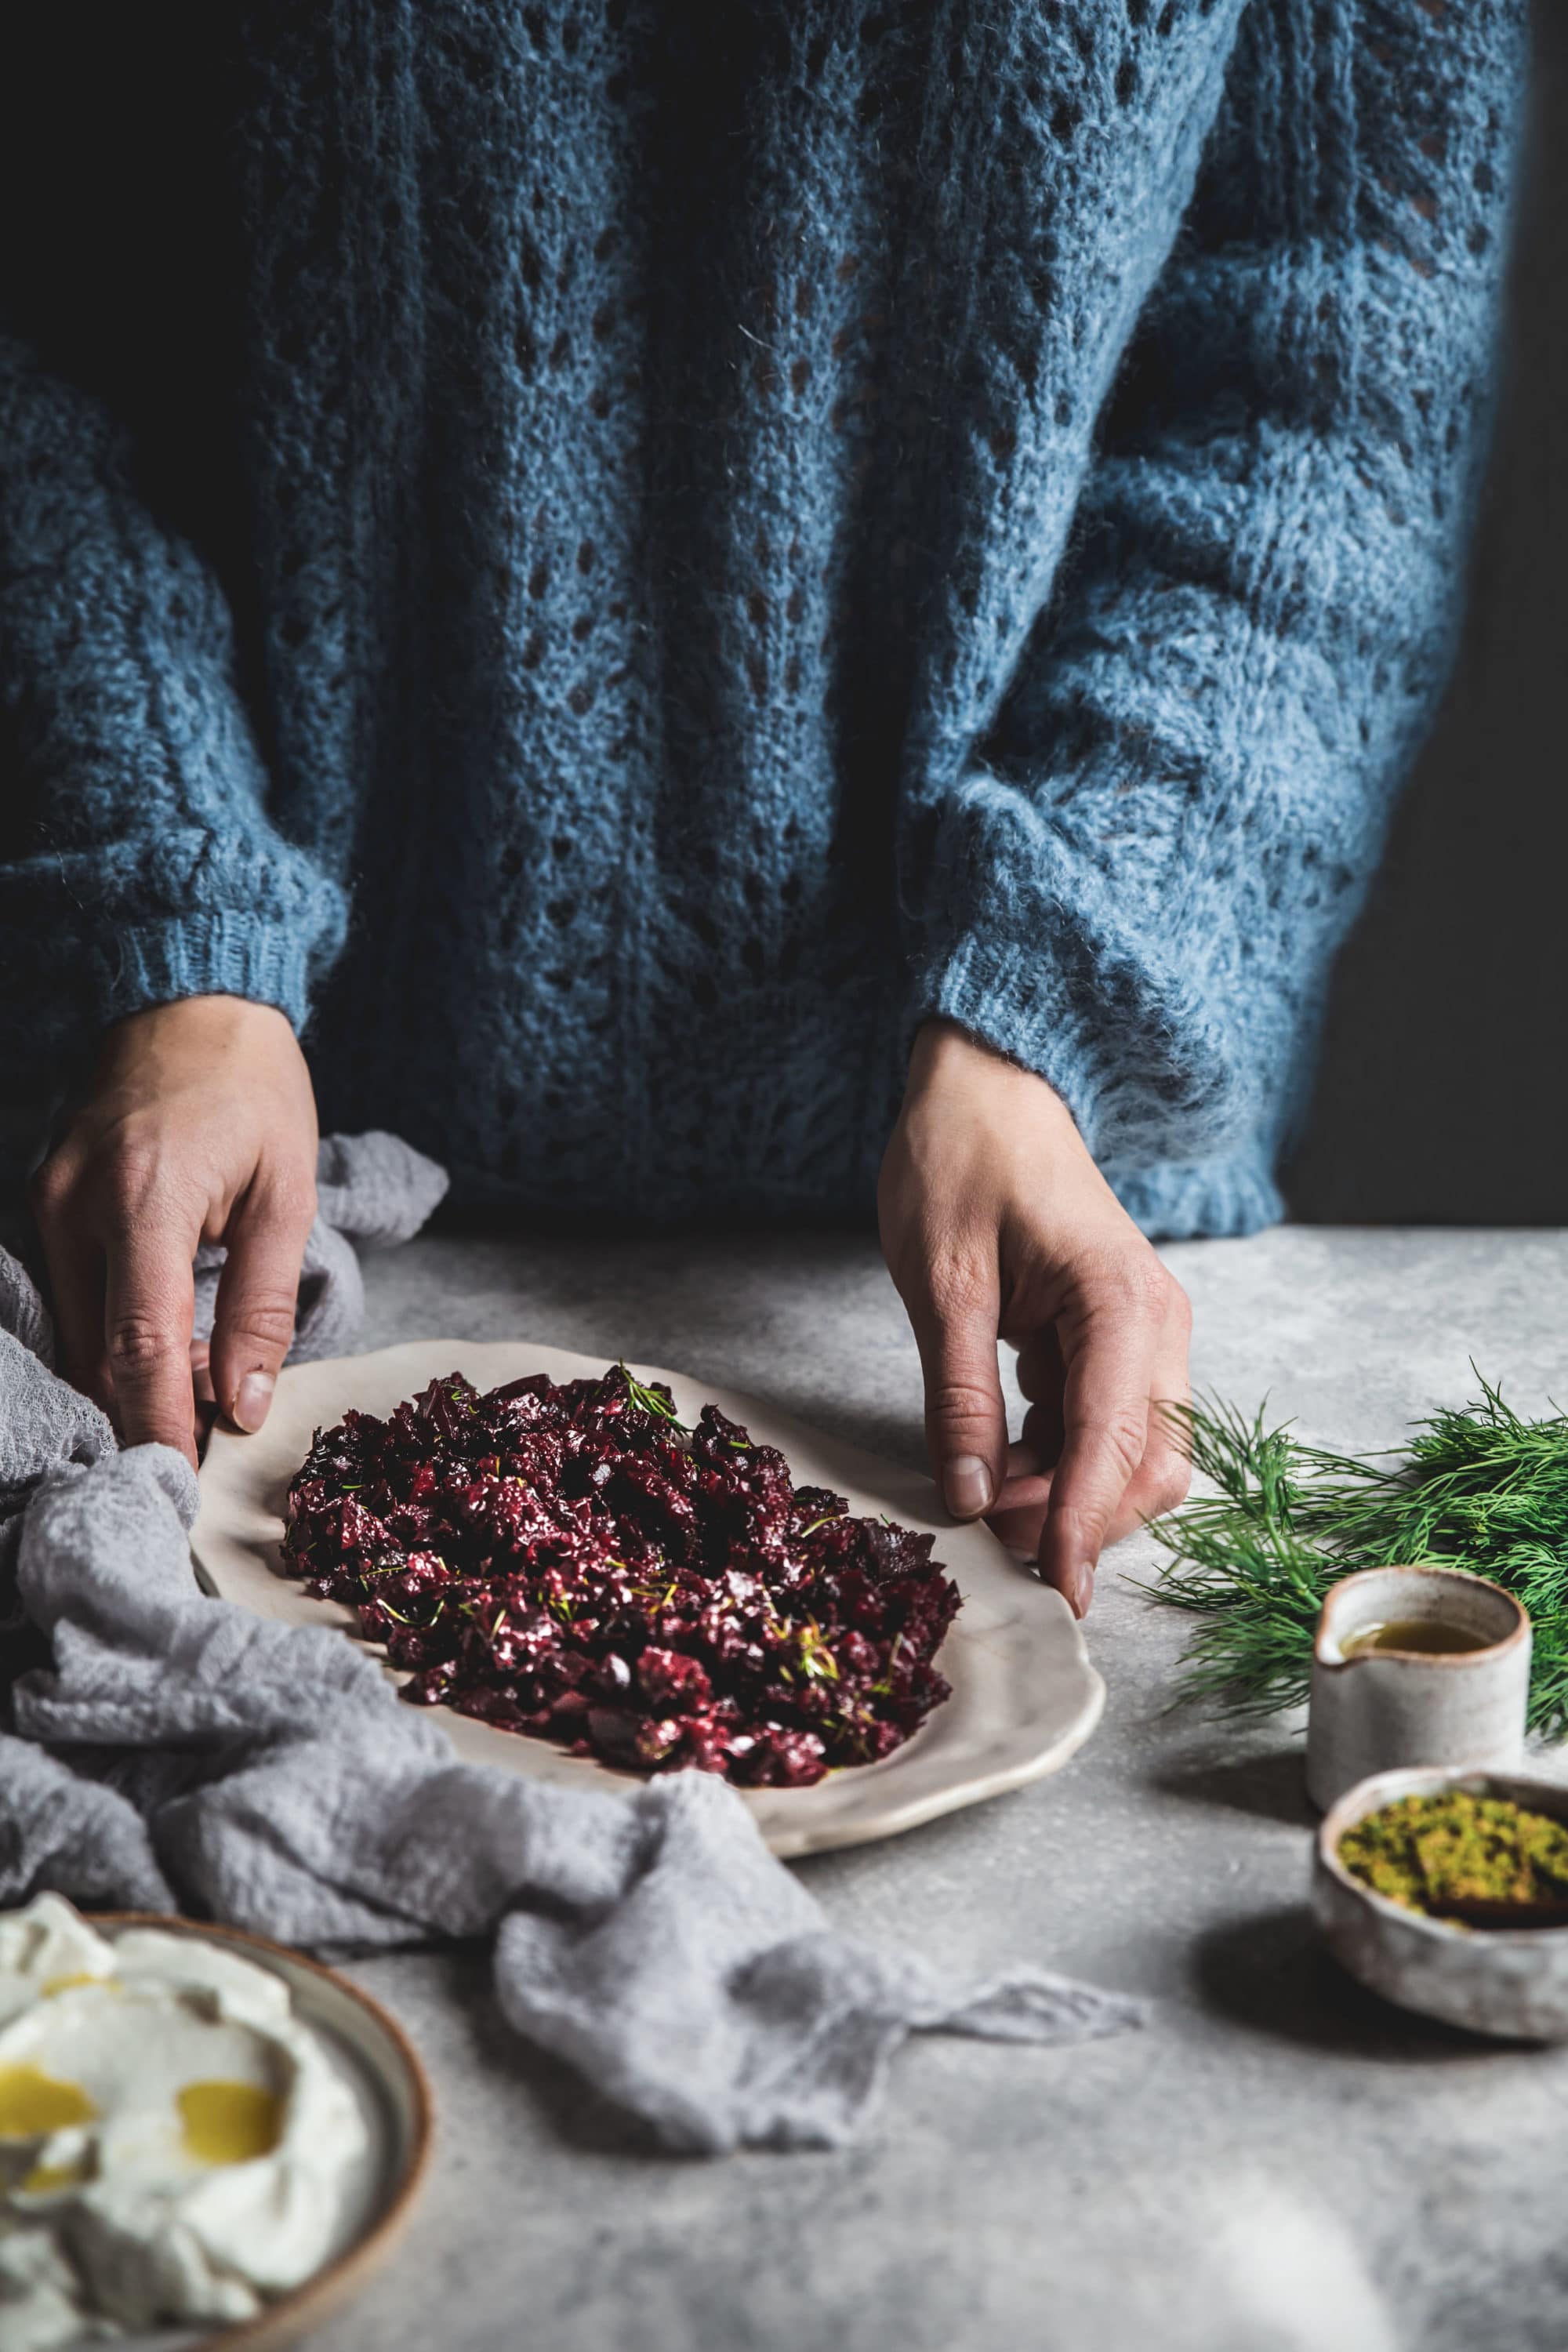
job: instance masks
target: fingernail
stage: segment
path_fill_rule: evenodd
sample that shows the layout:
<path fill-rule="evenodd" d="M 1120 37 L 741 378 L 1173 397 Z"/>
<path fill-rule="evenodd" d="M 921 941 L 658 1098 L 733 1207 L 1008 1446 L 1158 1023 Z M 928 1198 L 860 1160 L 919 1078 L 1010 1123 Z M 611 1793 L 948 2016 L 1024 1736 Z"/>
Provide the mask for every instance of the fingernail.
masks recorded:
<path fill-rule="evenodd" d="M 273 1376 L 261 1372 L 250 1372 L 241 1380 L 232 1415 L 235 1425 L 245 1433 L 253 1433 L 260 1429 L 267 1416 L 275 1386 Z"/>
<path fill-rule="evenodd" d="M 991 1477 L 985 1463 L 977 1456 L 963 1455 L 949 1461 L 944 1473 L 944 1491 L 948 1509 L 956 1517 L 976 1517 L 987 1508 L 992 1498 Z"/>
<path fill-rule="evenodd" d="M 1092 1567 L 1086 1562 L 1077 1568 L 1072 1580 L 1070 1598 L 1075 1615 L 1080 1620 L 1087 1616 L 1091 1602 L 1094 1588 L 1094 1575 Z"/>

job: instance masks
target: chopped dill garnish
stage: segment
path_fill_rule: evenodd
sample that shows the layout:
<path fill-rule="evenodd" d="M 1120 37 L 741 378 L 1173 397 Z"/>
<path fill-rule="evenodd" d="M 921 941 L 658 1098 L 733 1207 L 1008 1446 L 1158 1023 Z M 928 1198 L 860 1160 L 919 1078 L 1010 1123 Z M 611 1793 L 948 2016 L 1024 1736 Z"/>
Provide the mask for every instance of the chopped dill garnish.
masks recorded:
<path fill-rule="evenodd" d="M 655 1391 L 637 1381 L 622 1360 L 618 1367 L 626 1379 L 632 1402 L 639 1409 L 665 1422 L 679 1434 L 685 1435 L 689 1433 L 686 1425 L 679 1418 L 671 1403 Z"/>

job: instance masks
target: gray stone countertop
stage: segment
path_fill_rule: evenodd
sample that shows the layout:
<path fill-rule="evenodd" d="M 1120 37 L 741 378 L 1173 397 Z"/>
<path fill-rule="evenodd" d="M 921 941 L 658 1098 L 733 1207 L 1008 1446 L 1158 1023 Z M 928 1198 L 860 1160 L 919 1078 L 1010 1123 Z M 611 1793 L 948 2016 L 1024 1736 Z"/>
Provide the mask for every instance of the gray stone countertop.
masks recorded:
<path fill-rule="evenodd" d="M 1310 1841 L 1293 1726 L 1243 1730 L 1169 1707 L 1184 1622 L 1132 1589 L 1155 1555 L 1141 1538 L 1107 1557 L 1088 1633 L 1110 1696 L 1101 1728 L 1058 1776 L 892 1841 L 805 1864 L 810 1885 L 840 1925 L 981 1968 L 1020 1954 L 1152 1999 L 1146 2032 L 1060 2052 L 921 2038 L 905 2048 L 868 2138 L 848 2151 L 700 2160 L 652 2155 L 500 2024 L 478 1952 L 424 1951 L 356 1963 L 352 1972 L 399 2015 L 427 2061 L 439 2106 L 439 2151 L 427 2192 L 399 2250 L 360 2298 L 311 2340 L 323 2352 L 1554 2352 L 1568 2340 L 1568 2260 L 1562 2222 L 1568 2053 L 1477 2042 L 1382 2007 L 1316 1949 L 1305 1902 Z M 674 1367 L 755 1391 L 904 1462 L 921 1458 L 918 1363 L 899 1305 L 868 1238 L 795 1234 L 589 1244 L 435 1236 L 368 1264 L 368 1348 L 415 1336 L 525 1337 Z M 1166 1255 L 1195 1303 L 1194 1379 L 1249 1406 L 1267 1395 L 1315 1438 L 1359 1450 L 1397 1441 L 1413 1415 L 1473 1393 L 1470 1358 L 1529 1412 L 1567 1391 L 1568 1238 L 1553 1234 L 1283 1228 L 1248 1242 L 1182 1244 Z"/>

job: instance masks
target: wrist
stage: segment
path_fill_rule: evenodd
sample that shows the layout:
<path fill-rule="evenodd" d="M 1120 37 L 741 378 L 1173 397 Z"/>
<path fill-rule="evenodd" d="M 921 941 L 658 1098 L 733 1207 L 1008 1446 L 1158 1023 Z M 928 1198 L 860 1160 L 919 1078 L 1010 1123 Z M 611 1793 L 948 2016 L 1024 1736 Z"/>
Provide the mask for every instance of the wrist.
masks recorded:
<path fill-rule="evenodd" d="M 905 1097 L 906 1107 L 935 1093 L 947 1096 L 981 1095 L 992 1099 L 1010 1097 L 1034 1118 L 1058 1120 L 1075 1138 L 1079 1132 L 1068 1108 L 1048 1081 L 956 1022 L 941 1016 L 923 1023 L 915 1034 L 910 1052 Z"/>
<path fill-rule="evenodd" d="M 287 1013 L 265 1000 L 254 999 L 234 992 L 210 991 L 186 993 L 146 1004 L 120 1016 L 110 1027 L 127 1026 L 133 1023 L 180 1020 L 214 1023 L 241 1015 L 261 1015 L 293 1029 Z"/>
<path fill-rule="evenodd" d="M 101 1034 L 103 1047 L 156 1038 L 208 1039 L 217 1042 L 240 1030 L 293 1039 L 295 1032 L 287 1013 L 271 1004 L 228 993 L 215 992 L 178 997 L 140 1008 L 107 1024 Z"/>
<path fill-rule="evenodd" d="M 156 1092 L 204 1071 L 212 1076 L 231 1067 L 257 1071 L 303 1067 L 300 1048 L 288 1016 L 273 1006 L 225 993 L 182 998 L 142 1008 L 110 1024 L 100 1034 L 89 1088 L 98 1093 L 126 1087 Z"/>

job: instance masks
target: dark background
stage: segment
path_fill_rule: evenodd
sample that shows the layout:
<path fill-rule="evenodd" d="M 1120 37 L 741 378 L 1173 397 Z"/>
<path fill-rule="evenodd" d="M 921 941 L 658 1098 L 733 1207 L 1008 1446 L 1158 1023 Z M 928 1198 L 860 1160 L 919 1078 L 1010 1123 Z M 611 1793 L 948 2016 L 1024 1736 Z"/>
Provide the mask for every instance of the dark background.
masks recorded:
<path fill-rule="evenodd" d="M 1472 551 L 1469 608 L 1461 655 L 1449 693 L 1400 807 L 1379 881 L 1337 970 L 1314 1104 L 1285 1187 L 1295 1217 L 1325 1222 L 1568 1223 L 1568 593 L 1562 473 L 1568 439 L 1568 0 L 1535 0 L 1535 50 L 1525 180 L 1510 278 L 1503 389 L 1480 527 Z"/>

